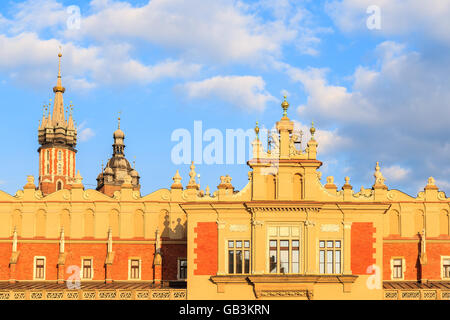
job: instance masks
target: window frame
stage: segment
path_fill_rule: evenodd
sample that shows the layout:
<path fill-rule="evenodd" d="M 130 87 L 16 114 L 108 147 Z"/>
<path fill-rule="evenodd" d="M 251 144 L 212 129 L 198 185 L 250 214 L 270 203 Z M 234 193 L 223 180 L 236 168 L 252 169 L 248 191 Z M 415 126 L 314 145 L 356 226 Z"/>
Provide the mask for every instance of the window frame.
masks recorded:
<path fill-rule="evenodd" d="M 93 280 L 94 276 L 94 266 L 93 257 L 81 257 L 81 262 L 80 279 L 83 280 Z M 91 262 L 90 269 L 91 277 L 89 278 L 85 278 L 84 275 L 84 271 L 85 267 L 84 262 L 86 260 L 90 260 Z"/>
<path fill-rule="evenodd" d="M 251 239 L 247 238 L 230 238 L 225 240 L 226 256 L 226 274 L 237 275 L 242 275 L 251 274 L 251 250 L 252 248 Z M 237 263 L 236 252 L 241 250 L 241 268 L 242 272 L 237 273 Z M 233 251 L 233 272 L 230 272 L 230 251 Z M 248 265 L 245 261 L 245 257 L 247 251 L 248 253 Z M 235 244 L 240 241 L 242 245 L 239 249 Z M 230 242 L 233 242 L 233 248 L 228 247 Z M 248 247 L 245 247 L 245 242 L 248 242 Z M 248 267 L 248 272 L 245 272 L 247 265 Z"/>
<path fill-rule="evenodd" d="M 441 276 L 442 280 L 450 280 L 450 270 L 449 273 L 449 277 L 446 277 L 445 274 L 445 266 L 449 266 L 447 267 L 450 268 L 450 256 L 441 256 Z M 444 260 L 449 260 L 449 264 L 448 265 L 444 265 Z"/>
<path fill-rule="evenodd" d="M 132 281 L 136 281 L 141 280 L 142 268 L 142 262 L 140 257 L 130 257 L 128 260 L 128 280 Z M 137 261 L 139 262 L 138 271 L 138 278 L 132 278 L 132 261 Z"/>
<path fill-rule="evenodd" d="M 406 265 L 405 258 L 396 256 L 397 257 L 391 257 L 390 261 L 391 273 L 391 280 L 394 281 L 403 281 L 405 278 Z M 394 262 L 396 260 L 400 260 L 401 262 L 401 274 L 402 272 L 401 278 L 395 277 L 393 276 L 395 275 Z"/>
<path fill-rule="evenodd" d="M 187 264 L 187 258 L 185 257 L 179 257 L 177 260 L 177 279 L 180 280 L 187 280 L 188 273 L 187 272 L 188 265 Z M 185 278 L 181 278 L 181 263 L 182 261 L 186 261 L 186 268 L 185 266 L 186 271 L 185 272 L 186 276 Z"/>
<path fill-rule="evenodd" d="M 36 256 L 34 257 L 33 274 L 33 280 L 45 280 L 46 278 L 46 257 L 44 256 Z M 37 262 L 38 260 L 42 260 L 44 261 L 43 266 L 43 276 L 42 278 L 38 278 L 37 275 Z"/>
<path fill-rule="evenodd" d="M 318 273 L 321 275 L 339 275 L 343 274 L 343 238 L 322 238 L 318 240 L 317 245 L 318 248 L 317 253 Z M 324 252 L 323 271 L 321 273 L 321 268 L 322 264 L 321 259 L 321 252 Z M 338 251 L 339 253 L 339 262 L 338 264 L 336 256 Z M 331 259 L 331 263 L 329 261 L 329 252 L 332 252 Z M 332 273 L 328 272 L 328 269 L 331 264 Z M 339 272 L 336 272 L 336 268 L 337 264 L 339 267 Z M 332 246 L 330 247 L 327 245 L 332 241 Z M 321 247 L 321 242 L 324 242 L 324 247 Z M 339 247 L 335 245 L 339 242 Z"/>
<path fill-rule="evenodd" d="M 302 225 L 294 223 L 277 223 L 268 225 L 266 240 L 267 238 L 266 257 L 266 270 L 267 274 L 280 275 L 294 274 L 295 275 L 302 274 L 303 270 L 304 249 L 304 245 L 302 237 L 304 230 Z M 282 252 L 287 252 L 287 262 L 283 262 L 283 264 L 287 263 L 288 267 L 288 271 L 281 274 Z M 275 272 L 271 272 L 272 263 L 270 258 L 272 250 L 276 252 L 276 260 L 275 262 L 276 268 Z M 282 247 L 288 249 L 281 250 L 281 241 L 288 241 L 288 247 Z M 281 235 L 281 228 L 288 228 L 288 235 Z M 293 254 L 296 250 L 298 261 L 293 262 Z M 297 272 L 292 272 L 294 263 L 297 264 Z M 276 229 L 276 235 L 271 234 L 270 228 Z M 299 242 L 295 250 L 291 250 L 294 248 L 293 243 L 295 241 Z M 276 241 L 276 249 L 271 245 L 271 241 Z M 297 229 L 298 235 L 293 235 L 293 228 Z"/>

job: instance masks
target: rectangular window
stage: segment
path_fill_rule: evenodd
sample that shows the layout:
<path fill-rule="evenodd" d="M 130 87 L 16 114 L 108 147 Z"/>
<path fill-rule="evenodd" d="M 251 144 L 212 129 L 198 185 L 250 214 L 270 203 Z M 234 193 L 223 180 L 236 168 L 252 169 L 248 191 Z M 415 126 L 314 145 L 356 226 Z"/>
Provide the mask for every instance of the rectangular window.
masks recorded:
<path fill-rule="evenodd" d="M 450 278 L 450 258 L 443 258 L 443 277 L 447 279 Z"/>
<path fill-rule="evenodd" d="M 179 259 L 179 266 L 178 275 L 178 279 L 182 280 L 187 279 L 187 260 L 185 259 Z"/>
<path fill-rule="evenodd" d="M 277 240 L 271 240 L 269 243 L 269 257 L 270 269 L 270 273 L 277 273 Z"/>
<path fill-rule="evenodd" d="M 394 259 L 392 263 L 393 269 L 393 279 L 402 279 L 403 277 L 403 260 L 401 259 Z"/>
<path fill-rule="evenodd" d="M 82 262 L 82 273 L 83 279 L 92 279 L 92 259 L 83 259 Z"/>
<path fill-rule="evenodd" d="M 291 253 L 292 257 L 292 273 L 299 273 L 299 241 L 297 240 L 293 240 L 292 243 Z"/>
<path fill-rule="evenodd" d="M 319 243 L 319 274 L 341 274 L 341 240 L 320 240 Z"/>
<path fill-rule="evenodd" d="M 228 243 L 228 273 L 233 274 L 237 274 L 250 273 L 250 240 L 229 240 Z"/>
<path fill-rule="evenodd" d="M 300 259 L 300 255 L 299 240 L 281 239 L 278 240 L 272 239 L 269 242 L 269 272 L 272 273 L 288 274 L 291 273 L 299 273 Z"/>
<path fill-rule="evenodd" d="M 281 240 L 280 243 L 280 273 L 289 273 L 289 240 Z"/>
<path fill-rule="evenodd" d="M 133 258 L 130 262 L 130 279 L 140 279 L 140 260 L 134 259 Z"/>
<path fill-rule="evenodd" d="M 44 280 L 45 278 L 45 258 L 35 258 L 35 279 L 38 280 Z"/>

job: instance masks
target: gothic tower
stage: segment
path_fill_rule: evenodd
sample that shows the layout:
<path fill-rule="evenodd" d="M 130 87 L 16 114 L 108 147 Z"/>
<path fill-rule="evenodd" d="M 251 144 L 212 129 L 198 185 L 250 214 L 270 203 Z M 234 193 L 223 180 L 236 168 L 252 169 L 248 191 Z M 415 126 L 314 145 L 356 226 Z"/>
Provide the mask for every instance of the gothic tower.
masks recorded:
<path fill-rule="evenodd" d="M 55 95 L 53 103 L 53 110 L 51 114 L 50 105 L 44 108 L 44 113 L 38 131 L 38 139 L 40 146 L 38 150 L 39 154 L 39 187 L 44 195 L 63 189 L 70 189 L 73 180 L 75 176 L 75 163 L 77 131 L 74 125 L 72 114 L 72 105 L 71 105 L 67 121 L 64 108 L 63 95 L 66 89 L 62 86 L 61 73 L 61 60 L 62 54 L 58 53 L 59 63 L 57 83 L 53 90 Z"/>

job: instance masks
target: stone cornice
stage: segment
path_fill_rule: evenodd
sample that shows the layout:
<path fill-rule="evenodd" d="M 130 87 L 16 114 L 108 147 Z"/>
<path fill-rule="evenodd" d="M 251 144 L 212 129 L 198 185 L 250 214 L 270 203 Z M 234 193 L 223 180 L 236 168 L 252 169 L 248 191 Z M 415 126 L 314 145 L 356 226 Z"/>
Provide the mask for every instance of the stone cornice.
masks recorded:
<path fill-rule="evenodd" d="M 308 203 L 276 202 L 267 202 L 250 202 L 244 203 L 245 207 L 250 211 L 254 213 L 257 212 L 318 212 L 322 209 L 322 204 L 316 203 Z"/>

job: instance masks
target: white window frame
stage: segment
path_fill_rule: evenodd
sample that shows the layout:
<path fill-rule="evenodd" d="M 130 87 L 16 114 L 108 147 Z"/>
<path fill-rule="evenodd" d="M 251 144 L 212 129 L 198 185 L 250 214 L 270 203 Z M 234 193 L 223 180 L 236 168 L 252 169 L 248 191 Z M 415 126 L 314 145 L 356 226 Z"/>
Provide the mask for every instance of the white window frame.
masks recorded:
<path fill-rule="evenodd" d="M 187 271 L 186 274 L 186 278 L 181 278 L 180 275 L 180 265 L 182 260 L 185 260 L 187 264 L 187 258 L 185 257 L 179 257 L 177 260 L 177 279 L 180 280 L 187 280 Z M 186 266 L 186 272 L 187 270 L 187 265 Z"/>
<path fill-rule="evenodd" d="M 33 274 L 33 280 L 39 281 L 40 280 L 46 280 L 46 257 L 44 256 L 36 256 L 34 257 Z M 39 259 L 43 259 L 44 261 L 44 269 L 43 278 L 38 278 L 36 277 L 37 269 L 37 260 Z"/>
<path fill-rule="evenodd" d="M 316 257 L 318 273 L 322 275 L 338 275 L 343 274 L 343 265 L 344 261 L 343 256 L 344 247 L 343 246 L 344 242 L 342 238 L 336 238 L 322 237 L 317 240 L 317 257 Z M 332 266 L 334 273 L 328 273 L 327 270 L 328 263 L 327 258 L 327 251 L 333 251 L 333 256 Z M 320 273 L 320 251 L 325 251 L 324 273 Z M 338 273 L 335 272 L 336 268 L 336 251 L 339 251 L 340 258 L 339 263 L 340 272 Z M 327 247 L 327 241 L 333 241 L 333 247 L 331 248 Z M 321 240 L 325 242 L 325 247 L 321 248 L 320 244 Z M 340 243 L 340 248 L 336 247 L 336 243 L 338 240 Z"/>
<path fill-rule="evenodd" d="M 128 280 L 132 281 L 136 281 L 141 280 L 142 268 L 142 263 L 141 258 L 137 257 L 130 257 L 128 260 Z M 139 262 L 139 277 L 137 278 L 131 278 L 131 261 L 134 260 L 138 260 Z"/>
<path fill-rule="evenodd" d="M 445 277 L 444 270 L 444 259 L 450 259 L 450 256 L 441 256 L 441 278 L 444 280 L 450 280 L 450 277 Z"/>
<path fill-rule="evenodd" d="M 94 277 L 94 261 L 93 257 L 81 257 L 81 270 L 80 279 L 83 280 L 92 280 Z M 89 278 L 84 278 L 84 260 L 91 260 L 91 277 Z"/>
<path fill-rule="evenodd" d="M 391 280 L 394 281 L 402 281 L 405 279 L 406 263 L 405 258 L 403 257 L 391 257 L 390 263 L 391 273 Z M 394 278 L 394 260 L 402 260 L 402 277 L 400 278 Z"/>
<path fill-rule="evenodd" d="M 225 262 L 225 266 L 226 274 L 238 275 L 249 274 L 250 274 L 252 269 L 251 265 L 252 245 L 251 239 L 250 239 L 246 237 L 242 238 L 236 237 L 232 237 L 234 238 L 229 238 L 225 239 L 225 258 L 226 256 Z M 231 250 L 236 251 L 237 249 L 235 246 L 236 241 L 240 241 L 242 242 L 242 246 L 240 250 L 242 251 L 242 272 L 240 273 L 236 273 L 236 255 L 234 251 L 234 273 L 229 273 L 229 250 Z M 245 261 L 245 255 L 244 251 L 248 251 L 249 253 L 249 263 L 248 267 L 249 269 L 249 273 L 245 273 L 245 264 L 244 259 Z M 228 245 L 229 241 L 233 241 L 234 245 L 234 247 L 229 249 Z M 249 243 L 249 247 L 247 248 L 246 249 L 244 242 L 246 241 L 250 242 Z"/>
<path fill-rule="evenodd" d="M 266 271 L 268 274 L 299 274 L 303 273 L 304 254 L 303 250 L 304 250 L 303 234 L 304 230 L 301 224 L 289 222 L 284 223 L 274 223 L 267 226 L 266 233 Z M 289 241 L 289 252 L 288 256 L 289 268 L 289 273 L 280 273 L 281 262 L 280 255 L 280 241 L 285 240 Z M 270 271 L 270 240 L 277 240 L 277 273 L 271 273 Z M 298 264 L 298 272 L 292 273 L 292 241 L 299 241 L 299 248 L 298 253 L 299 257 Z M 281 228 L 289 228 L 289 235 L 281 235 Z M 292 228 L 298 228 L 298 235 L 292 235 Z M 275 235 L 270 234 L 269 228 L 275 228 L 272 230 L 277 230 Z"/>

